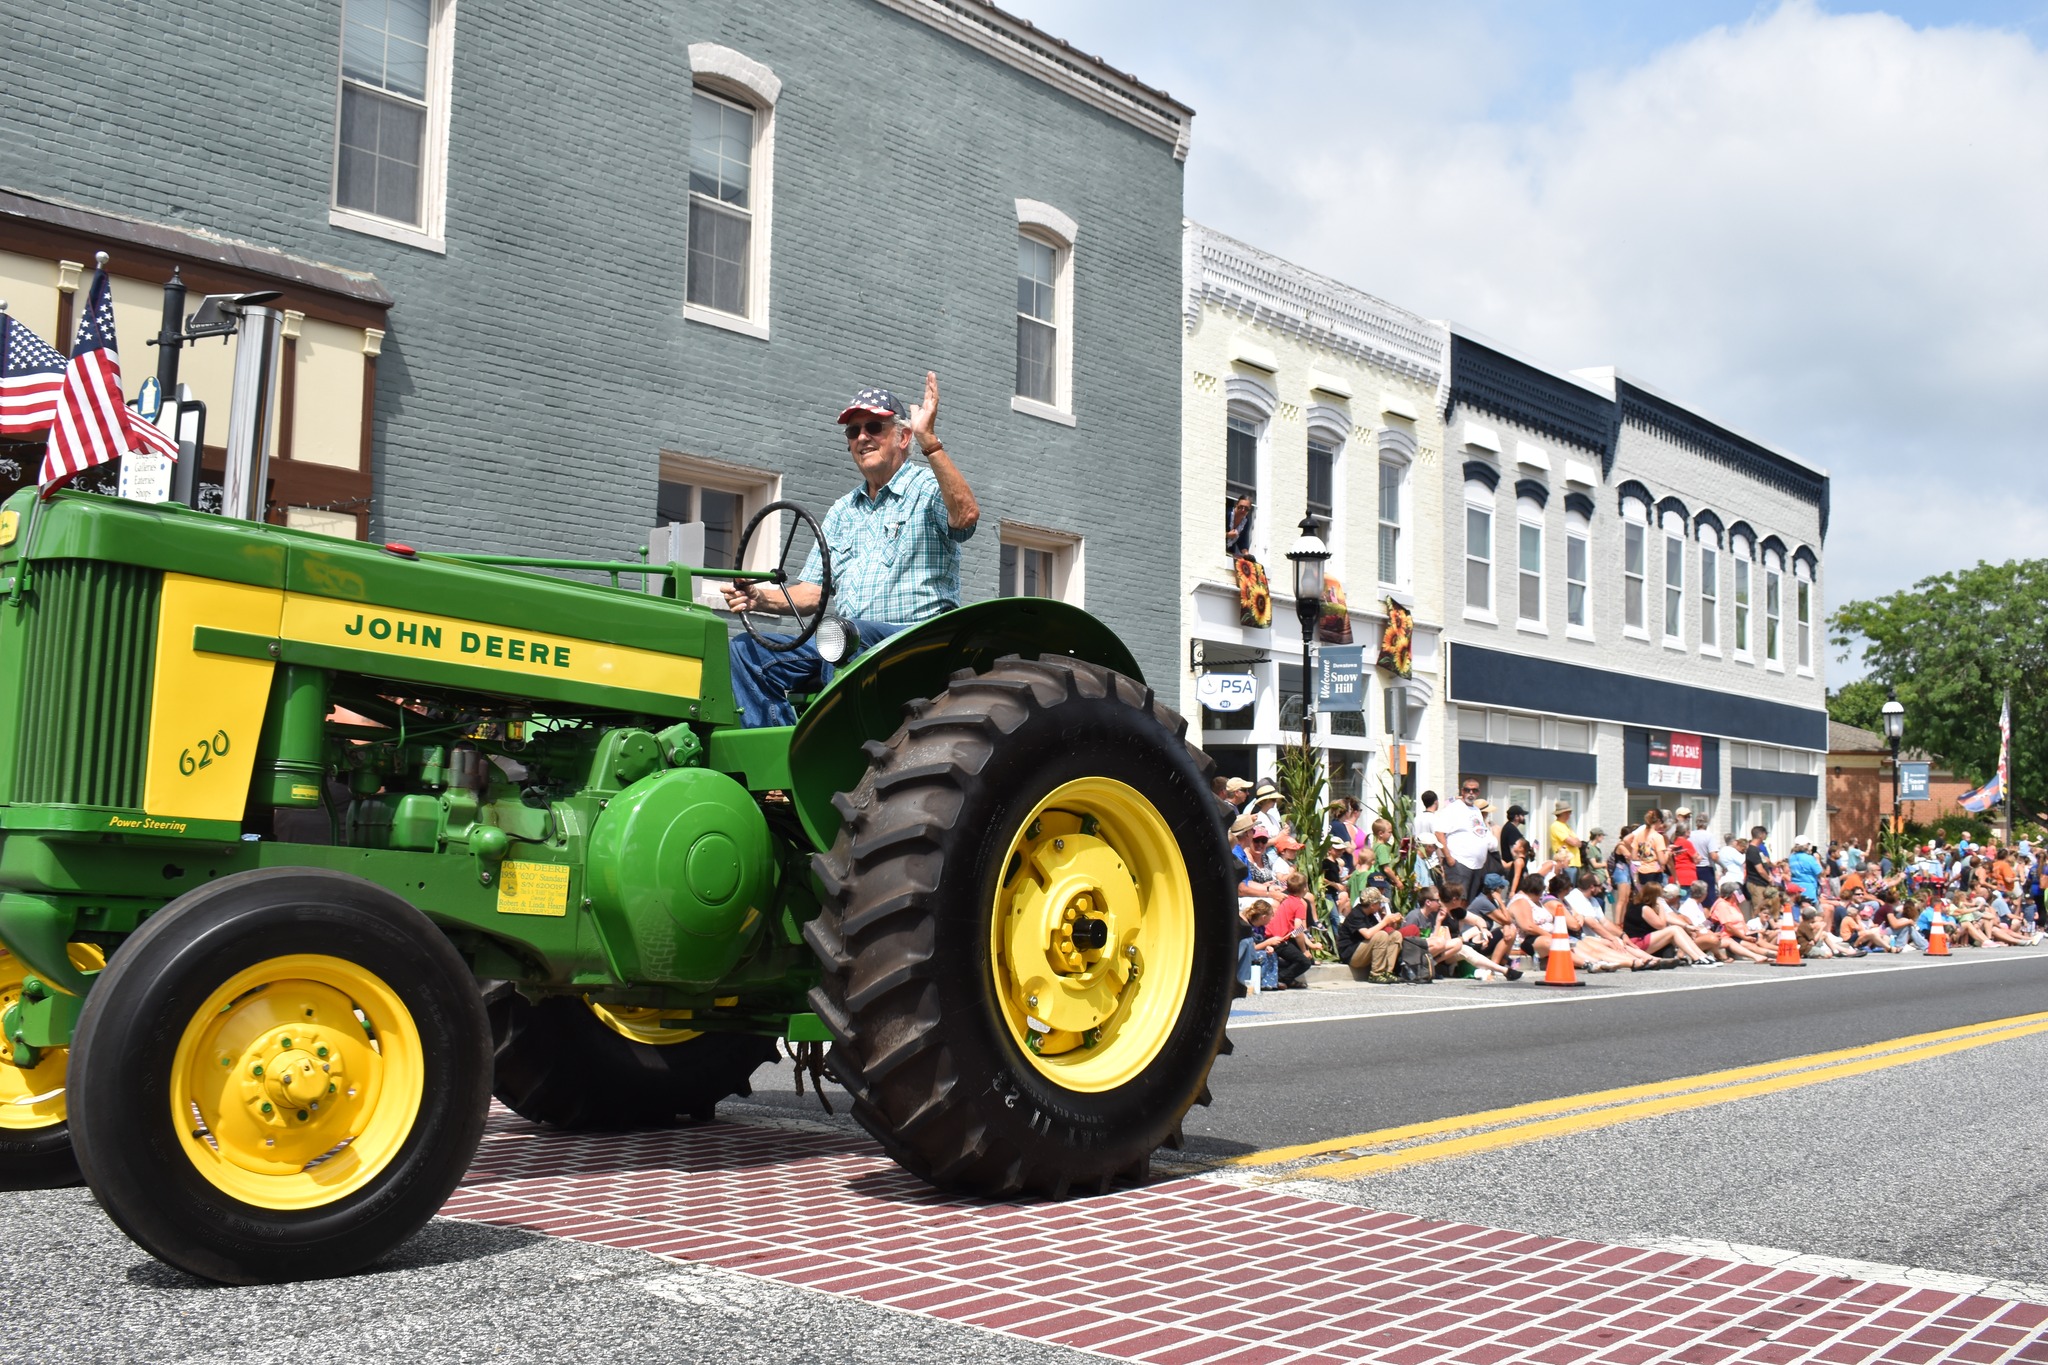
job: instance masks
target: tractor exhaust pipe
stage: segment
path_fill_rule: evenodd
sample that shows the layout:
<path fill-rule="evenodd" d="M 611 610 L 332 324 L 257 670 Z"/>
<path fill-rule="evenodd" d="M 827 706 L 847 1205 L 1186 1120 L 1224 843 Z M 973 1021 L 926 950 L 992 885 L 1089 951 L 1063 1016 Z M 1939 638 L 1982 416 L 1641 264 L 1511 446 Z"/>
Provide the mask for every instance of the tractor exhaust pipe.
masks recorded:
<path fill-rule="evenodd" d="M 260 522 L 265 520 L 268 458 L 273 424 L 273 395 L 281 337 L 282 315 L 279 310 L 244 301 L 221 310 L 239 315 L 237 347 L 225 449 L 222 516 Z"/>

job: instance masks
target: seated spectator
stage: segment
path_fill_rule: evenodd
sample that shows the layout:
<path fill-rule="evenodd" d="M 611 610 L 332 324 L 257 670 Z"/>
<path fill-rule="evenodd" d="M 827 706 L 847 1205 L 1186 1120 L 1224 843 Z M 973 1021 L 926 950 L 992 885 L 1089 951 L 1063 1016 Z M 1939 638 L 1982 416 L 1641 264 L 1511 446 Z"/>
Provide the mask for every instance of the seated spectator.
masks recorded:
<path fill-rule="evenodd" d="M 1805 905 L 1801 911 L 1796 931 L 1802 958 L 1859 957 L 1864 955 L 1861 950 L 1853 949 L 1829 929 L 1826 915 L 1818 905 Z"/>
<path fill-rule="evenodd" d="M 2039 935 L 2026 931 L 2002 896 L 1996 894 L 1986 905 L 1982 926 L 1985 934 L 1991 943 L 2002 946 L 2032 946 L 2039 941 Z"/>
<path fill-rule="evenodd" d="M 1715 965 L 1715 960 L 1702 951 L 1683 927 L 1663 912 L 1662 882 L 1639 881 L 1633 891 L 1623 918 L 1623 928 L 1634 946 L 1646 953 L 1657 954 L 1668 948 L 1677 955 L 1675 960 L 1681 965 Z"/>
<path fill-rule="evenodd" d="M 1616 966 L 1641 969 L 1656 961 L 1654 957 L 1634 947 L 1592 895 L 1599 885 L 1591 873 L 1580 870 L 1575 879 L 1563 872 L 1553 877 L 1550 884 L 1552 897 L 1559 901 L 1568 913 L 1578 940 L 1579 951 L 1585 959 L 1596 964 L 1612 963 Z"/>
<path fill-rule="evenodd" d="M 1267 935 L 1278 961 L 1278 984 L 1282 989 L 1308 989 L 1308 983 L 1303 979 L 1314 963 L 1307 935 L 1310 916 L 1306 878 L 1297 872 L 1289 872 L 1284 881 L 1284 894 L 1273 914 Z"/>
<path fill-rule="evenodd" d="M 1775 960 L 1775 952 L 1763 945 L 1760 934 L 1750 928 L 1754 922 L 1745 914 L 1739 899 L 1742 888 L 1739 870 L 1734 876 L 1725 878 L 1717 889 L 1718 895 L 1707 911 L 1707 916 L 1721 940 L 1722 946 L 1729 958 L 1752 962 L 1767 963 Z"/>
<path fill-rule="evenodd" d="M 1378 984 L 1393 983 L 1402 937 L 1402 917 L 1393 910 L 1377 888 L 1365 887 L 1353 900 L 1352 908 L 1340 925 L 1337 934 L 1337 951 L 1340 959 L 1348 964 L 1355 977 L 1363 972 L 1366 980 Z"/>
<path fill-rule="evenodd" d="M 1613 971 L 1624 965 L 1597 951 L 1598 938 L 1586 942 L 1580 933 L 1582 928 L 1562 901 L 1551 899 L 1538 900 L 1544 893 L 1544 881 L 1540 875 L 1532 873 L 1524 877 L 1506 908 L 1521 947 L 1542 964 L 1555 949 L 1554 943 L 1561 936 L 1566 938 L 1575 966 L 1590 971 Z"/>
<path fill-rule="evenodd" d="M 1674 923 L 1682 927 L 1704 953 L 1719 960 L 1728 956 L 1723 939 L 1706 913 L 1706 885 L 1696 878 L 1691 883 L 1667 885 L 1664 889 L 1664 910 Z"/>
<path fill-rule="evenodd" d="M 1237 956 L 1237 978 L 1233 998 L 1242 998 L 1248 994 L 1256 972 L 1262 990 L 1278 988 L 1277 958 L 1267 943 L 1266 927 L 1274 914 L 1271 901 L 1254 900 L 1241 907 Z"/>
<path fill-rule="evenodd" d="M 1475 978 L 1483 984 L 1504 978 L 1510 981 L 1521 979 L 1522 971 L 1512 967 L 1503 969 L 1494 963 L 1479 947 L 1487 941 L 1487 930 L 1477 927 L 1477 943 L 1467 936 L 1473 933 L 1462 899 L 1454 909 L 1436 889 L 1425 889 L 1416 910 L 1409 915 L 1405 926 L 1415 928 L 1423 938 L 1435 975 L 1451 975 L 1461 963 L 1472 968 Z"/>
<path fill-rule="evenodd" d="M 1236 880 L 1241 912 L 1253 901 L 1278 895 L 1283 888 L 1283 884 L 1271 876 L 1266 839 L 1254 815 L 1242 815 L 1230 825 L 1232 870 Z"/>
<path fill-rule="evenodd" d="M 1951 948 L 1976 947 L 1986 946 L 1988 940 L 1980 924 L 1981 914 L 1966 892 L 1960 889 L 1951 892 L 1947 912 Z"/>
<path fill-rule="evenodd" d="M 1889 887 L 1878 889 L 1873 921 L 1887 936 L 1889 951 L 1897 953 L 1912 945 L 1913 917 L 1908 907 L 1901 903 L 1895 890 Z"/>

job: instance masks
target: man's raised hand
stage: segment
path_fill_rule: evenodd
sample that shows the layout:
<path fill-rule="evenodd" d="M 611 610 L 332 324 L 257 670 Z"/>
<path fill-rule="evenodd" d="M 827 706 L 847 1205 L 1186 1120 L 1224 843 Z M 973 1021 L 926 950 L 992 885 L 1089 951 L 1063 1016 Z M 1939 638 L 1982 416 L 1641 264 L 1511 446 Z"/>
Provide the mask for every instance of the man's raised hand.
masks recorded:
<path fill-rule="evenodd" d="M 935 432 L 936 415 L 939 402 L 938 382 L 934 371 L 927 371 L 923 403 L 913 407 L 910 426 L 921 452 L 941 444 Z"/>

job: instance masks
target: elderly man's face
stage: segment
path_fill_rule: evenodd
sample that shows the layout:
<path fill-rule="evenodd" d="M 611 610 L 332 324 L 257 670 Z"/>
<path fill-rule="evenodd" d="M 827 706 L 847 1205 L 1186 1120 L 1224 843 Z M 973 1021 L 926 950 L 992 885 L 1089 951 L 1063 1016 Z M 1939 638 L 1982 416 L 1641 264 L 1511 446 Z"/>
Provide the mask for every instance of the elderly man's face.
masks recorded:
<path fill-rule="evenodd" d="M 888 481 L 907 459 L 911 437 L 908 425 L 887 417 L 865 417 L 844 427 L 850 454 L 863 478 L 876 487 Z"/>

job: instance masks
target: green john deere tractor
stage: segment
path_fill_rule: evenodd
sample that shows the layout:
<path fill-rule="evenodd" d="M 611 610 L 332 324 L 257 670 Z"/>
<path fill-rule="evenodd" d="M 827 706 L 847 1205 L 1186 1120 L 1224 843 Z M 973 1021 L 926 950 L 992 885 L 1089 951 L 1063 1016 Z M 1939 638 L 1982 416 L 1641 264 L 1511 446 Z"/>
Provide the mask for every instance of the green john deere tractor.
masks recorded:
<path fill-rule="evenodd" d="M 538 1122 L 619 1128 L 707 1117 L 786 1042 L 827 1058 L 862 1123 L 897 1161 L 937 1186 L 992 1195 L 1091 1191 L 1139 1177 L 1205 1090 L 1227 1017 L 1235 934 L 1223 836 L 1202 757 L 1109 629 L 1052 600 L 998 600 L 959 609 L 880 643 L 848 664 L 787 729 L 740 727 L 722 618 L 694 603 L 691 568 L 428 554 L 82 494 L 59 494 L 32 517 L 28 489 L 0 513 L 0 1184 L 87 1182 L 110 1217 L 157 1258 L 218 1281 L 257 1282 L 342 1274 L 378 1259 L 431 1217 L 473 1160 L 491 1097 Z"/>

